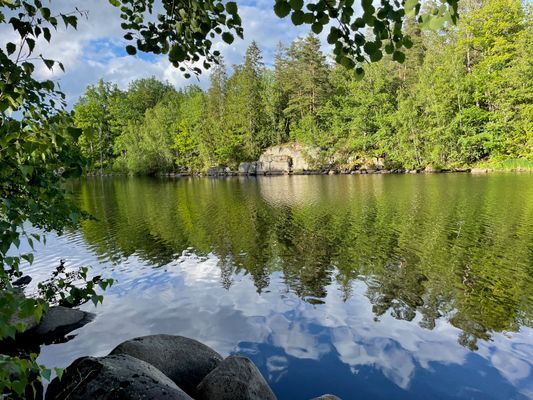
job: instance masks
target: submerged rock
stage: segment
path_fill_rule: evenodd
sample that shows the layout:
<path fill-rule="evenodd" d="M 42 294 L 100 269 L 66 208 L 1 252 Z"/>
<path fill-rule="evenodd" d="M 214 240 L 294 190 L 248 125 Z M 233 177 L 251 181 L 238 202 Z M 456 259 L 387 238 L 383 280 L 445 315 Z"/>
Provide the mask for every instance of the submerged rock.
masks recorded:
<path fill-rule="evenodd" d="M 64 371 L 61 381 L 57 377 L 50 383 L 46 395 L 46 400 L 101 400 L 130 399 L 193 400 L 190 396 L 174 384 L 171 380 L 155 367 L 139 359 L 126 355 L 113 355 L 101 358 L 83 357 L 76 360 Z"/>
<path fill-rule="evenodd" d="M 276 397 L 260 372 L 249 358 L 237 356 L 230 356 L 220 363 L 218 367 L 208 374 L 197 387 L 197 400 L 275 400 Z"/>
<path fill-rule="evenodd" d="M 10 319 L 9 324 L 14 325 L 22 324 L 24 328 L 21 332 L 16 335 L 15 339 L 8 338 L 4 340 L 0 341 L 0 352 L 6 354 L 10 354 L 38 352 L 39 346 L 44 343 L 45 344 L 63 342 L 70 340 L 65 336 L 93 320 L 94 315 L 80 310 L 68 308 L 60 306 L 54 306 L 44 313 L 39 323 L 37 323 L 34 316 L 22 317 L 17 314 Z"/>
<path fill-rule="evenodd" d="M 160 370 L 178 386 L 190 395 L 194 395 L 197 385 L 213 370 L 221 363 L 222 357 L 211 348 L 195 340 L 186 337 L 166 335 L 161 334 L 141 337 L 124 342 L 116 347 L 110 354 L 114 355 L 123 354 L 131 356 L 147 362 Z"/>

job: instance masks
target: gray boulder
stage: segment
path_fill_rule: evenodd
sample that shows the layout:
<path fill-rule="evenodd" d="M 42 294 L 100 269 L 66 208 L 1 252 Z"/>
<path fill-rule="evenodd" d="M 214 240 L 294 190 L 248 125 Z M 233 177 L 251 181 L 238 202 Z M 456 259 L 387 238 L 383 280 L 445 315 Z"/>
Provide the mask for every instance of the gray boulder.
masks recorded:
<path fill-rule="evenodd" d="M 222 360 L 221 356 L 211 348 L 195 340 L 181 336 L 163 335 L 152 335 L 129 340 L 119 345 L 109 354 L 125 354 L 142 360 L 156 367 L 187 393 L 194 396 L 196 387 L 202 380 L 207 375 L 219 365 Z"/>
<path fill-rule="evenodd" d="M 45 341 L 50 341 L 63 336 L 85 325 L 94 319 L 94 315 L 80 310 L 59 306 L 50 307 L 48 311 L 43 315 L 39 324 L 28 332 L 30 335 L 39 337 L 40 340 Z"/>
<path fill-rule="evenodd" d="M 259 169 L 265 173 L 270 173 L 290 171 L 300 173 L 314 169 L 315 165 L 319 157 L 320 152 L 319 148 L 304 146 L 297 143 L 289 143 L 281 145 L 273 146 L 266 149 L 261 155 L 259 160 L 262 164 Z"/>
<path fill-rule="evenodd" d="M 197 400 L 275 400 L 276 397 L 260 372 L 249 358 L 237 356 L 230 356 L 220 363 L 218 367 L 208 374 L 197 387 L 196 396 Z"/>
<path fill-rule="evenodd" d="M 19 278 L 12 282 L 12 285 L 15 286 L 23 286 L 29 284 L 32 280 L 33 279 L 29 276 L 27 275 Z"/>
<path fill-rule="evenodd" d="M 280 155 L 262 154 L 257 164 L 257 173 L 260 174 L 272 175 L 287 174 L 292 171 L 292 158 L 287 155 Z"/>
<path fill-rule="evenodd" d="M 226 171 L 224 167 L 209 167 L 207 171 L 207 176 L 224 176 L 226 175 Z"/>
<path fill-rule="evenodd" d="M 55 378 L 50 384 L 46 393 L 46 400 L 115 400 L 122 399 L 135 400 L 140 399 L 183 400 L 193 400 L 160 371 L 151 365 L 141 360 L 125 355 L 113 355 L 101 358 L 83 357 L 75 360 L 64 372 L 61 380 Z"/>
<path fill-rule="evenodd" d="M 10 325 L 23 325 L 21 332 L 17 334 L 15 339 L 7 338 L 0 341 L 0 353 L 4 354 L 31 353 L 38 353 L 41 344 L 62 343 L 67 341 L 73 338 L 73 336 L 66 336 L 71 332 L 81 327 L 91 321 L 95 315 L 82 311 L 58 306 L 56 307 L 50 307 L 48 311 L 42 316 L 41 320 L 37 325 L 34 316 L 22 317 L 18 314 L 12 316 L 9 322 Z"/>
<path fill-rule="evenodd" d="M 325 394 L 318 397 L 316 397 L 310 400 L 341 400 L 340 398 L 334 395 L 330 394 Z"/>
<path fill-rule="evenodd" d="M 243 162 L 239 164 L 238 173 L 241 175 L 255 175 L 257 172 L 257 162 Z"/>
<path fill-rule="evenodd" d="M 250 163 L 246 162 L 241 162 L 239 165 L 238 169 L 238 173 L 242 175 L 247 175 L 250 167 Z"/>

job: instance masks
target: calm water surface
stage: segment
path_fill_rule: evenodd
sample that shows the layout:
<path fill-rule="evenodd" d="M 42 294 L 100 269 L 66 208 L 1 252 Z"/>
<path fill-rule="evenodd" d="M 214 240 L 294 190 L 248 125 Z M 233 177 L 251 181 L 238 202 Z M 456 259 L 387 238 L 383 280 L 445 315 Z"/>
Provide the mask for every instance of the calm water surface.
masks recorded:
<path fill-rule="evenodd" d="M 478 175 L 356 176 L 307 176 L 255 178 L 155 180 L 126 178 L 86 179 L 72 185 L 81 206 L 98 219 L 85 222 L 80 230 L 58 237 L 49 234 L 47 246 L 40 248 L 30 272 L 44 279 L 63 257 L 69 266 L 91 265 L 93 273 L 115 278 L 116 284 L 107 291 L 103 306 L 83 306 L 98 315 L 94 321 L 78 331 L 69 342 L 42 347 L 40 361 L 49 366 L 64 366 L 83 355 L 105 355 L 121 341 L 137 336 L 160 333 L 183 335 L 203 341 L 224 355 L 241 354 L 253 359 L 280 399 L 306 399 L 329 392 L 346 399 L 532 399 L 533 391 L 533 175 Z"/>

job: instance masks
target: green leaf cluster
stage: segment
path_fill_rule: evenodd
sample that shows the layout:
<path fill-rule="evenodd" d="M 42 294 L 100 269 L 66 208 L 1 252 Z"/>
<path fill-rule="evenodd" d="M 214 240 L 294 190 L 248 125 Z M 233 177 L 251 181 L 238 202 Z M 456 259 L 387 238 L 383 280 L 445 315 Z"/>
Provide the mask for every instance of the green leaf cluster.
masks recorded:
<path fill-rule="evenodd" d="M 157 54 L 167 54 L 170 62 L 181 70 L 187 78 L 192 74 L 200 74 L 202 70 L 200 66 L 206 69 L 219 62 L 219 52 L 212 50 L 214 41 L 219 37 L 228 44 L 233 43 L 235 36 L 243 39 L 243 30 L 237 4 L 233 0 L 225 3 L 220 0 L 195 1 L 177 0 L 161 0 L 156 7 L 164 12 L 155 13 L 154 0 L 110 0 L 110 4 L 120 9 L 122 22 L 121 27 L 125 31 L 124 38 L 131 43 L 126 46 L 126 50 L 129 55 L 134 55 L 139 51 Z"/>

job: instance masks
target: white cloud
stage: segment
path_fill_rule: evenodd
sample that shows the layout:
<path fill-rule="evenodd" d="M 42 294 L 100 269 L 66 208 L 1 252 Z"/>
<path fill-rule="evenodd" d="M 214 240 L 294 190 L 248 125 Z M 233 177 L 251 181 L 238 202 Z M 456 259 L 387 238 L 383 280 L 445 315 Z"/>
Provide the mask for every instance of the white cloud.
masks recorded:
<path fill-rule="evenodd" d="M 122 341 L 137 336 L 159 333 L 179 334 L 195 338 L 211 346 L 224 355 L 236 352 L 252 355 L 257 344 L 264 344 L 280 350 L 273 354 L 266 354 L 266 368 L 272 381 L 283 379 L 290 370 L 290 358 L 319 362 L 324 357 L 334 355 L 355 373 L 365 368 L 379 371 L 400 388 L 407 389 L 422 370 L 434 374 L 434 366 L 445 365 L 453 372 L 492 368 L 526 397 L 533 394 L 531 382 L 532 328 L 524 328 L 519 332 L 494 334 L 491 342 L 479 341 L 480 350 L 474 354 L 457 342 L 460 330 L 441 318 L 433 330 L 423 329 L 414 321 L 397 320 L 386 314 L 376 323 L 369 299 L 364 294 L 367 288 L 363 281 L 355 281 L 352 288 L 354 295 L 345 302 L 335 282 L 328 286 L 325 304 L 317 307 L 303 301 L 291 293 L 282 293 L 285 286 L 282 274 L 276 273 L 271 276 L 269 288 L 259 296 L 250 275 L 235 274 L 233 284 L 228 291 L 220 286 L 221 274 L 216 254 L 200 257 L 191 252 L 185 252 L 179 259 L 161 268 L 154 268 L 134 255 L 117 266 L 104 263 L 106 273 L 117 281 L 106 295 L 104 303 L 95 310 L 90 304 L 83 307 L 99 314 L 96 320 L 79 331 L 71 342 L 43 347 L 39 361 L 50 366 L 66 366 L 75 358 L 84 355 L 104 355 Z M 88 250 L 81 234 L 77 233 L 59 239 L 51 233 L 46 247 L 38 246 L 36 263 L 26 270 L 38 281 L 48 276 L 49 266 L 57 263 L 56 254 L 63 254 L 72 265 L 94 265 L 98 274 L 98 258 Z M 478 362 L 471 363 L 468 358 L 476 354 Z"/>

